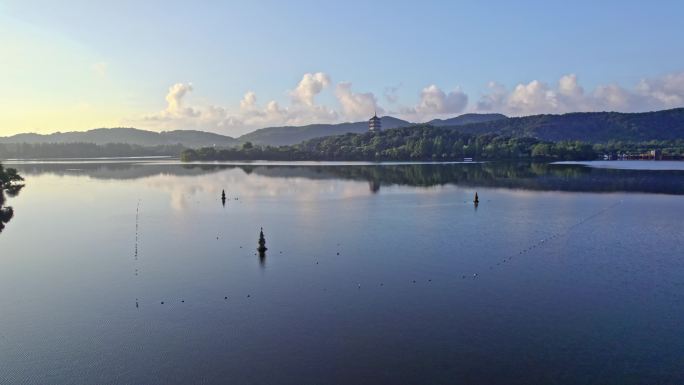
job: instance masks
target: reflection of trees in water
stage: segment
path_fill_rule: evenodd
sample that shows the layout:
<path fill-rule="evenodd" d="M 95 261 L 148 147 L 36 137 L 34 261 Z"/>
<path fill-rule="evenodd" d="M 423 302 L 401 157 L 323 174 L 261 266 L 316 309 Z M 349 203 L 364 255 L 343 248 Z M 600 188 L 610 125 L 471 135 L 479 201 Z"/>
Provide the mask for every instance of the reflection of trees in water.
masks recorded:
<path fill-rule="evenodd" d="M 563 165 L 544 163 L 514 162 L 492 162 L 490 163 L 444 164 L 421 164 L 333 165 L 309 166 L 287 165 L 202 165 L 201 170 L 208 172 L 216 172 L 227 169 L 239 168 L 247 174 L 254 174 L 269 177 L 297 177 L 311 179 L 339 179 L 367 181 L 371 192 L 377 193 L 383 185 L 402 185 L 422 187 L 430 187 L 450 184 L 472 187 L 488 187 L 548 191 L 601 192 L 614 192 L 619 191 L 676 194 L 684 194 L 684 171 L 635 170 L 593 168 L 580 165 Z M 190 168 L 196 167 L 189 164 L 183 167 Z"/>
<path fill-rule="evenodd" d="M 22 176 L 18 174 L 17 170 L 13 168 L 5 168 L 1 162 L 0 164 L 0 233 L 4 228 L 6 223 L 10 221 L 14 214 L 13 208 L 4 206 L 6 201 L 5 194 L 11 197 L 13 197 L 17 195 L 23 186 L 22 182 L 24 180 Z"/>
<path fill-rule="evenodd" d="M 546 191 L 607 192 L 620 191 L 677 194 L 684 194 L 684 171 L 642 170 L 622 170 L 586 167 L 579 165 L 554 165 L 546 163 L 504 162 L 457 164 L 405 164 L 349 165 L 255 165 L 171 163 L 158 162 L 153 164 L 137 163 L 44 164 L 20 165 L 22 174 L 54 173 L 60 175 L 84 175 L 97 179 L 133 179 L 161 175 L 186 176 L 198 176 L 230 170 L 241 169 L 245 174 L 273 178 L 304 178 L 312 180 L 337 179 L 364 181 L 368 183 L 370 192 L 378 192 L 382 186 L 397 185 L 428 187 L 450 184 L 471 187 L 491 187 Z"/>
<path fill-rule="evenodd" d="M 0 207 L 0 231 L 1 233 L 4 228 L 6 223 L 10 221 L 13 216 L 13 209 L 10 207 Z"/>
<path fill-rule="evenodd" d="M 622 170 L 592 168 L 575 165 L 562 165 L 519 163 L 485 163 L 481 164 L 440 164 L 364 166 L 344 167 L 328 167 L 327 172 L 341 178 L 368 181 L 372 192 L 377 192 L 382 185 L 403 185 L 429 187 L 449 184 L 470 187 L 486 187 L 549 191 L 600 192 L 614 192 L 619 191 L 676 194 L 684 194 L 684 171 Z"/>
<path fill-rule="evenodd" d="M 18 186 L 12 186 L 8 188 L 4 189 L 0 189 L 0 232 L 2 232 L 5 227 L 5 224 L 11 220 L 14 215 L 14 211 L 12 207 L 4 206 L 6 199 L 5 194 L 8 196 L 13 197 L 17 195 L 23 186 L 24 185 Z"/>
<path fill-rule="evenodd" d="M 51 174 L 62 176 L 87 176 L 94 179 L 115 180 L 127 180 L 143 178 L 166 174 L 176 176 L 196 176 L 219 171 L 215 165 L 204 166 L 186 167 L 177 163 L 170 162 L 166 163 L 161 162 L 155 163 L 133 162 L 69 163 L 63 162 L 61 163 L 47 163 L 17 164 L 15 167 L 19 169 L 22 175 L 28 176 L 32 175 Z"/>

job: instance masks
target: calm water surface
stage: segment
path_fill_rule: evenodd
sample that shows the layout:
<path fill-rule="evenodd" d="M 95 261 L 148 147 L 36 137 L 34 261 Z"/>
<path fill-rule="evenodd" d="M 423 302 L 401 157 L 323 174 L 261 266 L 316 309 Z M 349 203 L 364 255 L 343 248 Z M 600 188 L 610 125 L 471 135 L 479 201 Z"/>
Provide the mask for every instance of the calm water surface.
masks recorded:
<path fill-rule="evenodd" d="M 233 165 L 129 162 L 16 163 L 28 186 L 5 203 L 14 207 L 14 216 L 0 235 L 0 383 L 57 384 L 158 384 L 181 383 L 282 384 L 679 384 L 684 383 L 684 170 L 613 170 L 572 165 L 504 165 L 482 164 L 418 165 Z M 259 229 L 263 226 L 268 249 L 264 258 L 255 255 Z M 477 209 L 471 203 L 476 190 L 481 200 Z M 219 197 L 224 188 L 228 197 L 224 208 Z"/>

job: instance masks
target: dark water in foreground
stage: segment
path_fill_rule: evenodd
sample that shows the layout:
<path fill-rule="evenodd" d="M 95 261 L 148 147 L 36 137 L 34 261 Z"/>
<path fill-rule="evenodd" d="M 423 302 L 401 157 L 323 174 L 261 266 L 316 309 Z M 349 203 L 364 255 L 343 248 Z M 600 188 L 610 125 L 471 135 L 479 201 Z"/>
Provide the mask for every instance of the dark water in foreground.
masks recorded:
<path fill-rule="evenodd" d="M 241 166 L 116 162 L 105 164 L 14 164 L 27 179 L 27 187 L 5 203 L 14 207 L 14 216 L 0 235 L 0 383 L 61 384 L 94 383 L 168 384 L 173 383 L 290 384 L 684 384 L 684 171 L 614 170 L 568 165 Z M 263 259 L 255 255 L 258 233 L 263 225 L 269 250 Z M 471 202 L 476 190 L 482 201 L 476 210 Z M 222 188 L 229 196 L 224 208 L 219 200 Z"/>

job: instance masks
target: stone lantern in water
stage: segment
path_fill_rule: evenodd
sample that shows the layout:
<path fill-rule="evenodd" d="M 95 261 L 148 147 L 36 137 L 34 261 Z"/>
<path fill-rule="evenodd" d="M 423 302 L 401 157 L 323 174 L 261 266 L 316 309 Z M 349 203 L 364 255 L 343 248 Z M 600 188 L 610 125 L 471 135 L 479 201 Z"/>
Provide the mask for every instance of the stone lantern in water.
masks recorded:
<path fill-rule="evenodd" d="M 261 228 L 261 229 L 258 242 L 259 247 L 258 245 L 257 251 L 261 254 L 265 253 L 265 252 L 267 249 L 265 245 L 266 243 L 263 231 L 263 228 Z"/>

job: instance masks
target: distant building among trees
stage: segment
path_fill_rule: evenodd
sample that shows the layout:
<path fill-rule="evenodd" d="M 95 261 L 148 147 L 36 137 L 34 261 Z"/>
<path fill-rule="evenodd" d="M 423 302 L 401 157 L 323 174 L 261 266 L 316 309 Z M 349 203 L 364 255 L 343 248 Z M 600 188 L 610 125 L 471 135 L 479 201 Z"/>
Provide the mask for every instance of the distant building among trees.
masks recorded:
<path fill-rule="evenodd" d="M 377 114 L 373 114 L 375 115 L 369 120 L 369 131 L 374 132 L 380 131 L 381 129 L 381 118 L 377 117 Z"/>

